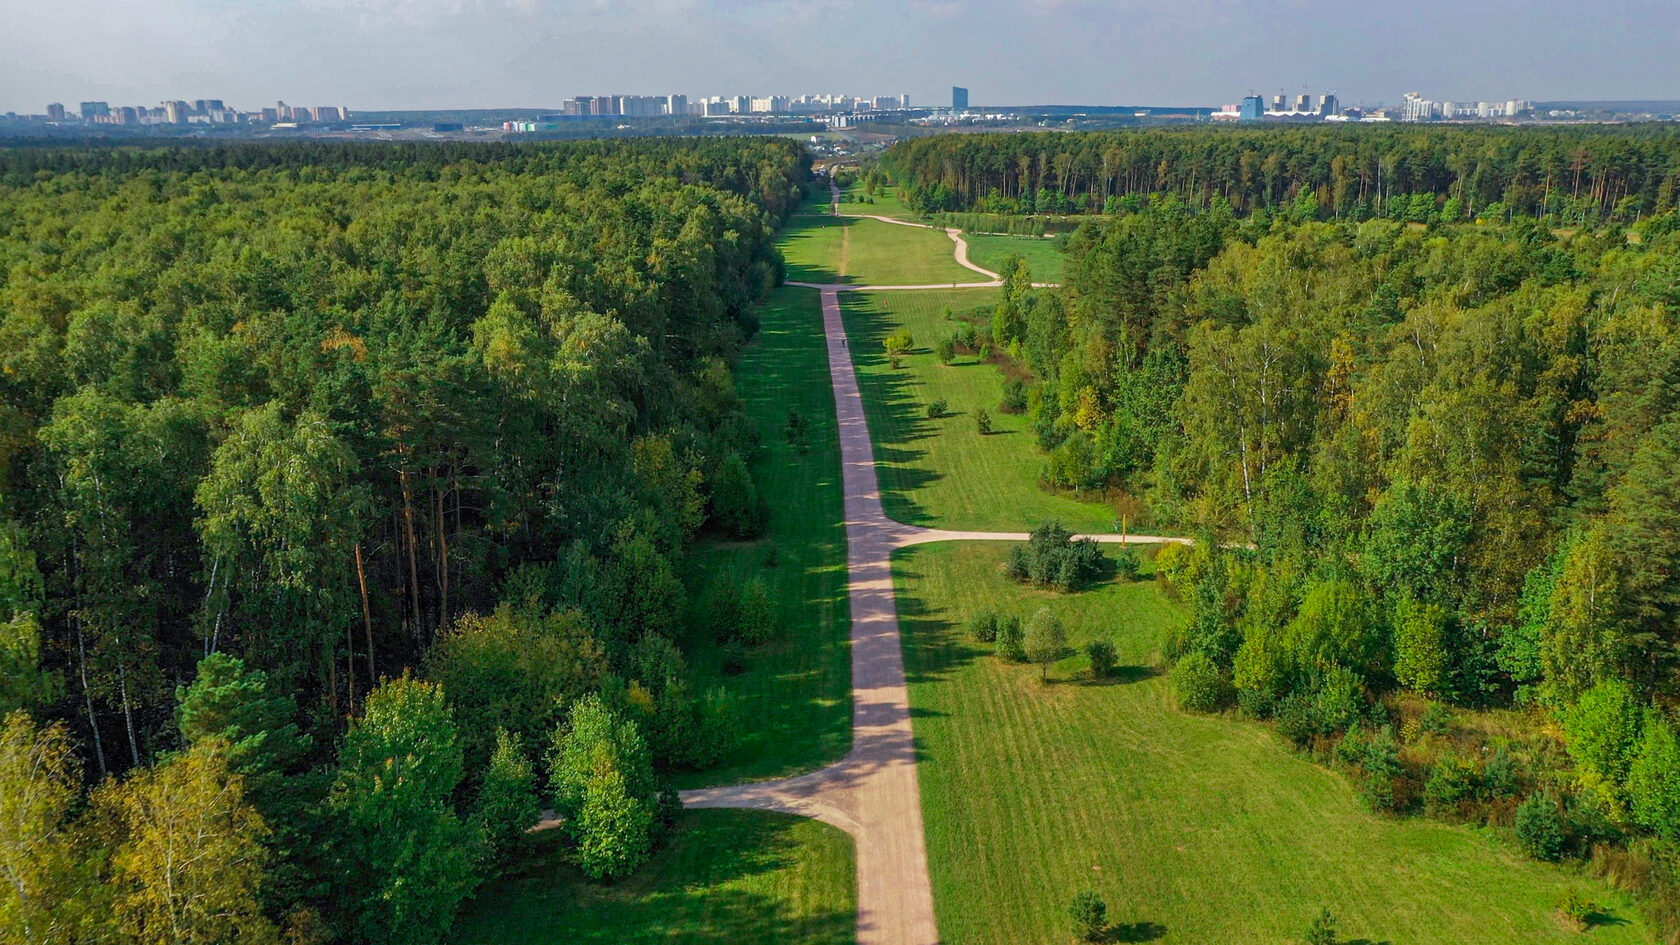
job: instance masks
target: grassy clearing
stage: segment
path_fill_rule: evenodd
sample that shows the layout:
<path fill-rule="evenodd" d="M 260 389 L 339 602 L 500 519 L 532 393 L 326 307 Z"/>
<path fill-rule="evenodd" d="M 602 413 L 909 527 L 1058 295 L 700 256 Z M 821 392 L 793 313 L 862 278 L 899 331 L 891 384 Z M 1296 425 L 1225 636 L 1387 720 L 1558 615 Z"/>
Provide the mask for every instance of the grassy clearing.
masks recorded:
<path fill-rule="evenodd" d="M 1264 725 L 1183 713 L 1174 706 L 1167 681 L 1149 670 L 1164 628 L 1182 613 L 1151 581 L 1105 586 L 1071 596 L 1021 589 L 1001 574 L 1006 544 L 952 543 L 908 549 L 894 564 L 916 730 L 929 856 L 941 935 L 952 945 L 1066 941 L 1069 931 L 1064 908 L 1073 894 L 1090 887 L 1106 898 L 1121 941 L 1295 943 L 1323 906 L 1337 914 L 1344 938 L 1408 943 L 1559 943 L 1584 940 L 1553 916 L 1558 896 L 1572 887 L 1607 905 L 1617 921 L 1589 933 L 1594 943 L 1651 942 L 1652 936 L 1627 898 L 1566 869 L 1531 862 L 1492 833 L 1415 819 L 1389 820 L 1365 812 L 1345 779 L 1296 754 Z M 1090 684 L 1083 655 L 1054 665 L 1047 687 L 1034 666 L 1001 664 L 959 628 L 983 606 L 1025 617 L 1047 605 L 1067 623 L 1074 649 L 1101 635 L 1116 643 L 1124 670 L 1110 683 Z"/>
<path fill-rule="evenodd" d="M 944 233 L 926 228 L 904 226 L 866 219 L 811 216 L 798 220 L 780 244 L 787 262 L 787 280 L 800 282 L 889 285 L 937 284 L 982 281 L 980 275 L 957 264 L 954 259 L 954 244 Z"/>
<path fill-rule="evenodd" d="M 675 836 L 638 875 L 613 887 L 590 882 L 563 859 L 556 831 L 539 836 L 535 852 L 510 874 L 485 885 L 458 925 L 452 941 L 459 945 L 628 945 L 634 943 L 721 945 L 762 942 L 841 945 L 855 941 L 856 888 L 853 842 L 840 829 L 818 822 L 772 812 L 702 810 L 684 813 Z"/>
<path fill-rule="evenodd" d="M 842 214 L 863 214 L 883 216 L 912 221 L 923 222 L 925 215 L 907 208 L 898 198 L 896 188 L 890 186 L 877 188 L 873 203 L 867 203 L 862 182 L 858 181 L 843 189 L 843 193 L 849 196 L 849 200 L 841 204 Z"/>
<path fill-rule="evenodd" d="M 961 321 L 944 321 L 943 309 L 983 316 L 987 325 L 998 289 L 971 289 L 946 292 L 848 293 L 841 296 L 851 348 L 865 402 L 887 515 L 909 524 L 965 529 L 1024 530 L 1055 518 L 1080 531 L 1111 531 L 1116 514 L 1109 506 L 1052 493 L 1037 485 L 1043 462 L 1025 415 L 1007 415 L 998 410 L 1005 382 L 1000 370 L 961 354 L 951 366 L 940 365 L 934 352 L 935 343 L 960 328 Z M 892 368 L 882 345 L 886 335 L 901 327 L 911 330 L 917 345 L 898 370 Z M 979 408 L 990 412 L 994 433 L 985 437 L 978 434 L 974 414 Z M 928 420 L 925 405 L 937 398 L 947 401 L 950 416 Z"/>
<path fill-rule="evenodd" d="M 832 207 L 831 194 L 825 180 L 817 180 L 807 185 L 801 205 L 794 212 L 794 216 L 807 215 L 830 216 Z M 792 221 L 788 229 L 795 229 L 800 225 L 800 221 Z"/>
<path fill-rule="evenodd" d="M 1056 247 L 1053 240 L 1029 237 L 975 235 L 964 234 L 969 246 L 969 257 L 972 262 L 995 272 L 1001 272 L 1011 256 L 1020 255 L 1027 259 L 1034 282 L 1062 282 L 1064 256 Z"/>
<path fill-rule="evenodd" d="M 735 763 L 681 779 L 686 787 L 776 776 L 812 769 L 842 756 L 850 745 L 850 679 L 844 533 L 838 437 L 817 291 L 786 287 L 760 312 L 761 328 L 737 364 L 736 386 L 763 442 L 752 472 L 770 508 L 769 538 L 753 542 L 711 542 L 694 549 L 688 576 L 695 641 L 686 647 L 702 688 L 720 683 L 741 694 L 747 728 Z M 752 653 L 746 673 L 727 677 L 705 627 L 708 590 L 721 583 L 738 587 L 754 577 L 764 580 L 780 612 L 783 639 Z M 786 440 L 785 429 L 790 407 L 803 415 L 808 428 L 805 452 Z M 773 568 L 764 565 L 773 546 L 777 560 Z"/>

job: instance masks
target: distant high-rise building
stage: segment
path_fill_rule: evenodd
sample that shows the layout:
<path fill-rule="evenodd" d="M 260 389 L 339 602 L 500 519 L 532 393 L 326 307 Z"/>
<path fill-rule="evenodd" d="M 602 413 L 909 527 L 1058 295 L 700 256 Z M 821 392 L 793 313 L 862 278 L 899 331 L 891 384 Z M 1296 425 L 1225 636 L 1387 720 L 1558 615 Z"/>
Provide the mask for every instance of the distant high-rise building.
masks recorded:
<path fill-rule="evenodd" d="M 1328 93 L 1321 96 L 1318 112 L 1319 117 L 1329 117 L 1338 114 L 1339 110 L 1339 102 L 1337 96 L 1333 93 Z"/>
<path fill-rule="evenodd" d="M 1411 92 L 1405 94 L 1401 109 L 1401 120 L 1406 121 L 1425 121 L 1432 120 L 1437 112 L 1437 106 L 1433 101 L 1422 98 L 1420 93 Z"/>
<path fill-rule="evenodd" d="M 911 100 L 908 93 L 902 93 L 899 98 L 899 106 L 902 108 L 909 108 Z"/>
<path fill-rule="evenodd" d="M 187 102 L 180 100 L 163 103 L 166 113 L 166 121 L 171 124 L 185 124 L 190 116 L 190 107 Z"/>
<path fill-rule="evenodd" d="M 680 116 L 688 113 L 688 96 L 680 94 L 673 94 L 666 97 L 666 113 L 671 115 Z"/>
<path fill-rule="evenodd" d="M 1243 99 L 1239 114 L 1239 121 L 1260 121 L 1265 115 L 1265 101 L 1259 94 L 1250 94 Z"/>
<path fill-rule="evenodd" d="M 137 110 L 133 107 L 127 106 L 123 106 L 113 110 L 113 119 L 116 124 L 123 125 L 133 125 L 138 124 L 139 118 Z"/>
<path fill-rule="evenodd" d="M 1310 94 L 1306 92 L 1302 92 L 1296 97 L 1295 111 L 1305 113 L 1311 111 L 1311 98 Z"/>
<path fill-rule="evenodd" d="M 108 116 L 110 112 L 108 102 L 99 101 L 97 102 L 80 102 L 80 113 L 83 120 L 91 122 L 98 118 Z"/>
<path fill-rule="evenodd" d="M 952 87 L 952 106 L 954 110 L 961 111 L 966 110 L 969 106 L 969 90 L 964 87 Z"/>
<path fill-rule="evenodd" d="M 61 103 L 52 103 L 47 106 L 46 111 L 49 121 L 62 122 L 66 119 L 66 107 Z"/>
<path fill-rule="evenodd" d="M 1285 96 L 1281 91 L 1274 96 L 1271 110 L 1277 112 L 1281 112 L 1285 110 L 1286 106 L 1286 101 Z"/>

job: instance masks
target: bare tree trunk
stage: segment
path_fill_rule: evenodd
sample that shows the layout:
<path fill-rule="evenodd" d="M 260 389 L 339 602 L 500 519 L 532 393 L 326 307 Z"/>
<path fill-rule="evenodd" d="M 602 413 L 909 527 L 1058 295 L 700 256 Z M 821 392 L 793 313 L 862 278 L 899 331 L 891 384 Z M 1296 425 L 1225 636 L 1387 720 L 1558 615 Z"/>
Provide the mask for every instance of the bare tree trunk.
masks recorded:
<path fill-rule="evenodd" d="M 126 669 L 119 660 L 118 665 L 118 672 L 122 706 L 128 736 L 130 741 L 131 755 L 134 767 L 138 768 L 141 764 L 138 748 L 137 734 L 134 722 L 132 706 L 126 682 Z"/>
<path fill-rule="evenodd" d="M 410 578 L 411 606 L 414 623 L 414 634 L 417 642 L 422 642 L 422 629 L 420 613 L 420 587 L 418 581 L 417 548 L 413 517 L 413 495 L 409 472 L 404 469 L 399 473 L 403 502 L 403 518 L 408 548 Z"/>
<path fill-rule="evenodd" d="M 373 633 L 366 576 L 361 543 L 357 542 L 355 546 L 355 560 L 359 584 L 366 639 L 366 653 L 369 672 L 370 687 L 377 684 L 374 656 Z"/>
<path fill-rule="evenodd" d="M 78 618 L 72 618 L 76 627 L 79 673 L 89 725 L 91 730 L 101 777 L 107 776 L 109 772 L 102 743 L 102 738 L 96 717 L 88 681 L 83 622 Z"/>

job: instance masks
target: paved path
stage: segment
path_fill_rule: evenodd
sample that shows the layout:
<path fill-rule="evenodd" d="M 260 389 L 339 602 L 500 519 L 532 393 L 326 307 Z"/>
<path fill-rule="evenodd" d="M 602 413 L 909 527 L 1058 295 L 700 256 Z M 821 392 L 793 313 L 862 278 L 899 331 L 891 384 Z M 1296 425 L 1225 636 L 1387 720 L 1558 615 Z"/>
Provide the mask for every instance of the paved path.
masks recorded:
<path fill-rule="evenodd" d="M 913 733 L 891 572 L 891 555 L 899 548 L 929 542 L 959 540 L 1027 540 L 1027 533 L 972 532 L 921 528 L 892 521 L 883 510 L 872 446 L 857 377 L 849 354 L 839 300 L 839 292 L 951 287 L 808 285 L 819 290 L 840 436 L 848 556 L 853 714 L 852 748 L 844 759 L 812 773 L 785 779 L 682 792 L 684 806 L 769 809 L 811 817 L 844 829 L 855 841 L 858 894 L 857 938 L 860 945 L 936 945 L 938 937 L 928 870 Z M 966 245 L 953 228 L 959 262 L 986 275 L 997 276 L 966 261 Z M 1145 536 L 1123 536 L 1131 543 L 1182 542 L 1186 539 Z M 1099 542 L 1121 542 L 1122 535 L 1094 535 Z"/>

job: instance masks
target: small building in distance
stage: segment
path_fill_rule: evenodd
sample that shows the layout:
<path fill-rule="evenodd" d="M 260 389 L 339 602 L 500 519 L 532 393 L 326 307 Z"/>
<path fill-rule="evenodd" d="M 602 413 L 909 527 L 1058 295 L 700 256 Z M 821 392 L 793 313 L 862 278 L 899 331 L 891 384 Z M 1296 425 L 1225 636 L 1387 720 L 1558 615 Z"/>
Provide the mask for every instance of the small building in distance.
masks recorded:
<path fill-rule="evenodd" d="M 969 106 L 969 90 L 964 87 L 958 87 L 954 86 L 952 89 L 952 106 L 953 110 L 961 111 L 966 110 Z"/>

